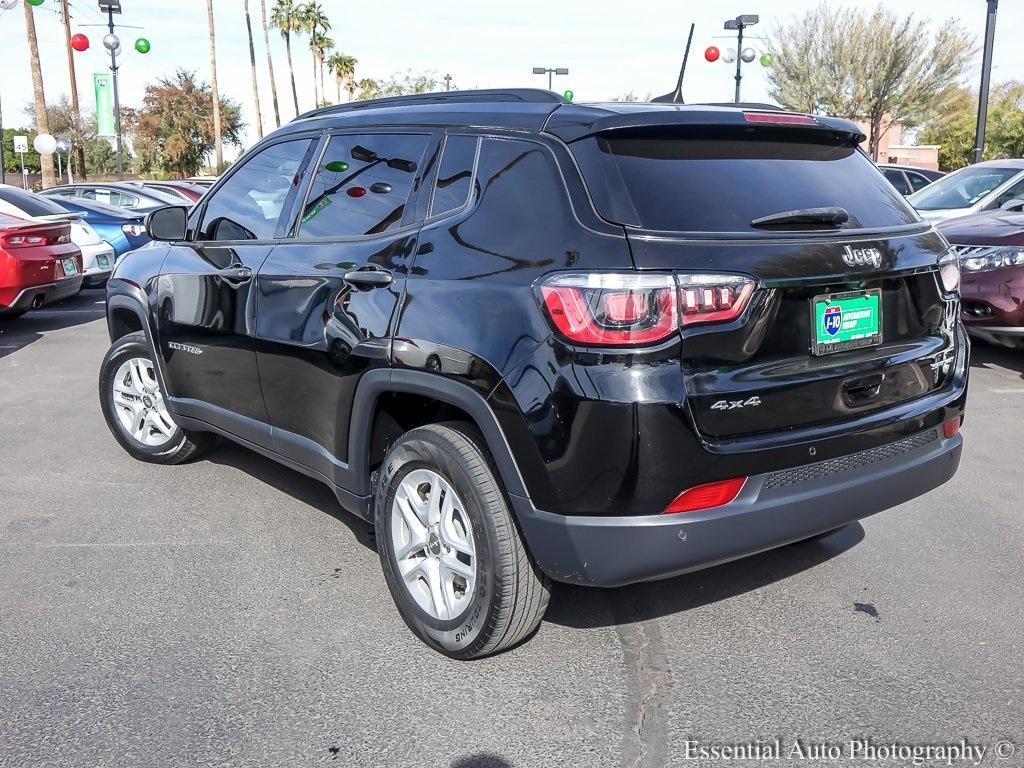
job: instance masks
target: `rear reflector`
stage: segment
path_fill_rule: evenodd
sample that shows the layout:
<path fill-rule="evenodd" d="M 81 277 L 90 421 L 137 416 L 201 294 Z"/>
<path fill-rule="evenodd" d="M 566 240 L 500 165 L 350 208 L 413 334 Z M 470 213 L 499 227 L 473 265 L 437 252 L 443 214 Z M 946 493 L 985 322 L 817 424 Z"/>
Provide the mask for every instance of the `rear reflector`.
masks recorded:
<path fill-rule="evenodd" d="M 661 514 L 686 513 L 715 507 L 730 503 L 737 497 L 746 481 L 746 477 L 738 477 L 699 485 L 689 488 L 678 495 Z"/>
<path fill-rule="evenodd" d="M 785 124 L 796 125 L 818 125 L 817 120 L 812 116 L 779 112 L 779 113 L 770 112 L 766 113 L 748 112 L 744 112 L 744 118 L 746 122 L 753 123 Z"/>
<path fill-rule="evenodd" d="M 960 417 L 955 417 L 957 418 L 949 419 L 942 424 L 944 437 L 947 439 L 954 437 L 959 431 L 961 421 Z"/>

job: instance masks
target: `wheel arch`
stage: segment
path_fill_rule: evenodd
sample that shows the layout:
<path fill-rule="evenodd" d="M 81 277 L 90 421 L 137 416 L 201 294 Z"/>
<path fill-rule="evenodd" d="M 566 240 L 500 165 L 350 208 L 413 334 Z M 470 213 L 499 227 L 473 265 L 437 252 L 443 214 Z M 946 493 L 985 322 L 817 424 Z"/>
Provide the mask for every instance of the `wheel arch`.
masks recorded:
<path fill-rule="evenodd" d="M 389 368 L 369 371 L 362 377 L 356 392 L 349 438 L 350 469 L 355 482 L 363 485 L 354 492 L 368 496 L 372 491 L 370 479 L 372 443 L 380 398 L 392 394 L 406 394 L 420 396 L 452 407 L 465 414 L 480 432 L 495 463 L 505 490 L 511 495 L 525 498 L 529 497 L 524 480 L 494 411 L 481 393 L 464 383 L 436 374 L 421 371 Z"/>

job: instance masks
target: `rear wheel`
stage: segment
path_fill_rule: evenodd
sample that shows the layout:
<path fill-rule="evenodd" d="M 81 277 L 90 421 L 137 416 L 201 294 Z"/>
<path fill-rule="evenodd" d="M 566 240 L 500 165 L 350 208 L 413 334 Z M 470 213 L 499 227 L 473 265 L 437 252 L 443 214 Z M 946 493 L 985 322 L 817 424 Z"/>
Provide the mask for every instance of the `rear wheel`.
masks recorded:
<path fill-rule="evenodd" d="M 213 436 L 208 433 L 187 431 L 177 425 L 167 408 L 151 352 L 143 333 L 132 333 L 118 340 L 108 351 L 101 365 L 99 381 L 99 392 L 102 410 L 109 429 L 125 450 L 139 460 L 164 464 L 176 464 L 195 458 L 212 442 Z"/>
<path fill-rule="evenodd" d="M 541 622 L 550 596 L 550 584 L 531 561 L 520 538 L 488 452 L 476 430 L 464 423 L 450 422 L 413 429 L 401 437 L 390 450 L 381 469 L 375 500 L 375 517 L 378 549 L 388 587 L 403 618 L 416 635 L 439 652 L 457 659 L 475 658 L 508 649 L 529 636 Z"/>

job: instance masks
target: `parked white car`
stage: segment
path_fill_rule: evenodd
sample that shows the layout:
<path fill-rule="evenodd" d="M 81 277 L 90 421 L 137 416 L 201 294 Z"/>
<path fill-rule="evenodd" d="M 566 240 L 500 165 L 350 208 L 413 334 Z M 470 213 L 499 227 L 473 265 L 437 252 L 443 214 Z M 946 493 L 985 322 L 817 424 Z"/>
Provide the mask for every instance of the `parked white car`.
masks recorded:
<path fill-rule="evenodd" d="M 984 211 L 1001 209 L 1017 211 L 1024 210 L 1024 159 L 986 161 L 960 169 L 938 180 L 907 197 L 908 202 L 915 207 L 923 218 L 933 221 L 948 220 Z"/>
<path fill-rule="evenodd" d="M 19 218 L 43 221 L 66 221 L 70 223 L 72 242 L 81 249 L 84 279 L 83 286 L 92 286 L 103 285 L 109 277 L 115 265 L 115 253 L 112 247 L 102 239 L 95 229 L 83 219 L 83 214 L 69 212 L 52 201 L 34 193 L 9 185 L 0 185 L 0 213 L 5 213 Z"/>

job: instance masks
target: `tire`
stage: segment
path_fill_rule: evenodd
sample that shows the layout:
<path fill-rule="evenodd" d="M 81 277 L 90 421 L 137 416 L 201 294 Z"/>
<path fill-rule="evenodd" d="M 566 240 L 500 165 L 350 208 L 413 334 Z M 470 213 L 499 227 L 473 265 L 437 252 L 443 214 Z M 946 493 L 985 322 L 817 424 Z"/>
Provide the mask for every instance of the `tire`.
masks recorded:
<path fill-rule="evenodd" d="M 108 427 L 115 438 L 130 455 L 139 460 L 159 464 L 179 464 L 198 457 L 212 443 L 214 436 L 209 433 L 185 430 L 175 423 L 163 403 L 163 397 L 153 363 L 153 354 L 143 333 L 137 332 L 118 339 L 107 352 L 101 364 L 99 379 L 99 393 L 101 408 Z M 139 439 L 124 422 L 137 407 L 137 411 L 153 415 L 149 420 L 142 419 L 142 429 L 146 439 Z M 144 373 L 137 374 L 131 371 L 134 360 L 149 363 Z M 146 386 L 136 387 L 136 380 L 142 381 Z M 115 392 L 115 383 L 120 388 L 119 397 Z M 129 391 L 139 388 L 139 394 Z"/>
<path fill-rule="evenodd" d="M 496 653 L 520 643 L 538 627 L 550 599 L 550 583 L 531 560 L 521 540 L 492 461 L 477 430 L 463 422 L 448 422 L 417 428 L 405 433 L 390 449 L 380 470 L 374 501 L 377 546 L 387 584 L 397 608 L 410 629 L 430 647 L 454 659 L 472 659 Z M 419 513 L 409 504 L 423 504 L 429 523 L 421 528 L 426 543 L 419 555 L 409 515 Z M 432 600 L 437 593 L 427 586 L 433 557 L 446 600 Z M 473 572 L 473 582 L 451 570 L 451 563 L 460 571 Z M 430 521 L 430 504 L 435 498 L 440 512 Z M 397 549 L 414 553 L 399 560 Z M 410 497 L 410 488 L 417 488 L 419 498 Z M 470 542 L 474 553 L 466 555 Z M 461 557 L 462 567 L 453 561 Z"/>

